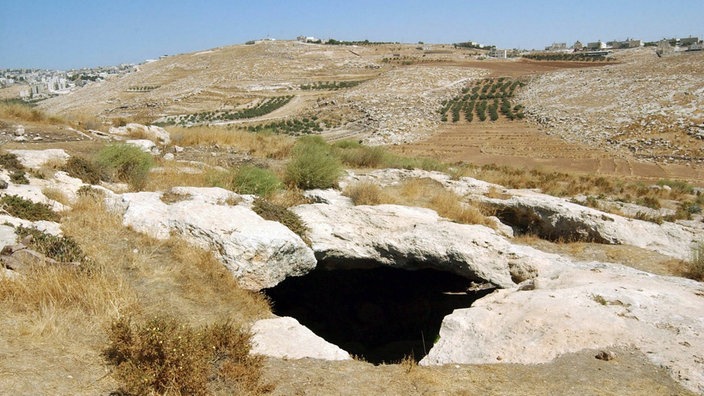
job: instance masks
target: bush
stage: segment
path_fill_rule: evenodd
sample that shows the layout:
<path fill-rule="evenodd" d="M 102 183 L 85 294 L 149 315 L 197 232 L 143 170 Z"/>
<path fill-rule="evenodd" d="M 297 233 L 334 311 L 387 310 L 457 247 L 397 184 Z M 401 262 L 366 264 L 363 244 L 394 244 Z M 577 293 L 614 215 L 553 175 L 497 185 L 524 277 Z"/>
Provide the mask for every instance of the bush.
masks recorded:
<path fill-rule="evenodd" d="M 330 146 L 328 146 L 320 136 L 307 136 L 300 139 L 294 146 L 292 150 L 292 156 L 286 168 L 285 177 L 285 181 L 288 185 L 297 187 L 304 190 L 320 188 L 322 189 L 336 187 L 338 178 L 342 172 L 342 165 L 339 159 L 332 152 Z"/>
<path fill-rule="evenodd" d="M 345 164 L 349 166 L 358 167 L 376 168 L 381 166 L 384 164 L 387 154 L 385 149 L 381 147 L 373 147 L 365 146 L 359 143 L 351 141 L 343 141 L 333 144 L 333 151 L 341 160 Z"/>
<path fill-rule="evenodd" d="M 89 184 L 98 184 L 104 177 L 103 172 L 97 164 L 87 159 L 76 156 L 72 156 L 61 169 L 66 172 L 71 176 L 78 178 Z"/>
<path fill-rule="evenodd" d="M 345 189 L 344 194 L 350 198 L 355 205 L 377 205 L 389 201 L 389 200 L 385 198 L 383 190 L 376 184 L 368 182 L 362 182 L 350 185 Z"/>
<path fill-rule="evenodd" d="M 60 216 L 56 213 L 46 204 L 33 202 L 16 195 L 5 195 L 0 198 L 0 207 L 12 216 L 31 221 L 45 220 L 52 221 L 60 221 Z"/>
<path fill-rule="evenodd" d="M 686 270 L 686 274 L 689 278 L 700 281 L 704 281 L 704 242 L 700 242 L 692 251 L 692 259 L 687 263 Z"/>
<path fill-rule="evenodd" d="M 267 197 L 281 189 L 282 183 L 274 173 L 270 170 L 252 166 L 241 166 L 235 173 L 230 186 L 233 191 L 242 194 L 253 194 L 263 197 Z"/>
<path fill-rule="evenodd" d="M 307 236 L 308 229 L 297 214 L 283 206 L 275 204 L 262 198 L 256 198 L 253 204 L 252 210 L 264 219 L 278 222 L 285 226 L 298 235 L 302 240 L 308 244 L 311 244 Z"/>
<path fill-rule="evenodd" d="M 139 189 L 144 186 L 149 171 L 154 164 L 152 156 L 135 146 L 127 144 L 113 144 L 105 147 L 98 154 L 97 163 L 109 173 L 111 178 L 117 180 L 128 183 L 134 189 Z"/>
<path fill-rule="evenodd" d="M 0 167 L 12 172 L 21 171 L 25 169 L 15 154 L 11 153 L 4 153 L 0 155 Z"/>
<path fill-rule="evenodd" d="M 249 355 L 250 345 L 250 334 L 236 328 L 228 322 L 194 329 L 174 319 L 161 317 L 152 319 L 141 325 L 136 324 L 126 318 L 117 319 L 108 330 L 109 345 L 102 353 L 108 363 L 115 366 L 114 374 L 124 387 L 123 391 L 136 395 L 157 394 L 210 395 L 209 384 L 218 383 L 228 386 L 239 386 L 253 393 L 263 393 L 273 390 L 269 386 L 259 384 L 263 359 Z"/>
<path fill-rule="evenodd" d="M 51 235 L 34 228 L 27 228 L 20 226 L 15 231 L 19 241 L 29 235 L 33 236 L 28 247 L 50 258 L 60 262 L 83 262 L 86 257 L 79 245 L 70 237 Z"/>

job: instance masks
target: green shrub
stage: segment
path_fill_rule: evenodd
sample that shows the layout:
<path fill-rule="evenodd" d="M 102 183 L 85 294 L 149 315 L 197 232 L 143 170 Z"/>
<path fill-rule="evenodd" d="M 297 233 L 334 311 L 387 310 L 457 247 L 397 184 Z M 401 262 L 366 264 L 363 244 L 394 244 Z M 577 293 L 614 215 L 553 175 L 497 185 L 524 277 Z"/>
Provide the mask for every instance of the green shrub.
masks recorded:
<path fill-rule="evenodd" d="M 299 216 L 285 207 L 273 203 L 261 198 L 256 198 L 252 206 L 253 211 L 266 220 L 276 221 L 282 224 L 298 235 L 302 240 L 308 244 L 311 244 L 307 236 L 308 229 L 304 224 Z"/>
<path fill-rule="evenodd" d="M 135 146 L 127 144 L 113 144 L 105 147 L 98 153 L 97 160 L 98 165 L 107 171 L 112 179 L 127 183 L 134 189 L 139 189 L 143 187 L 146 181 L 149 171 L 154 164 L 154 160 L 150 154 L 144 152 L 139 148 Z"/>
<path fill-rule="evenodd" d="M 297 187 L 301 189 L 331 188 L 337 186 L 337 180 L 341 174 L 343 169 L 340 159 L 332 153 L 330 146 L 319 136 L 306 136 L 299 139 L 293 148 L 291 158 L 286 168 L 285 177 L 285 181 L 288 185 Z"/>
<path fill-rule="evenodd" d="M 16 170 L 10 174 L 10 180 L 15 184 L 29 184 L 29 181 L 24 171 L 20 170 Z"/>
<path fill-rule="evenodd" d="M 686 274 L 689 278 L 700 281 L 704 281 L 704 242 L 700 242 L 692 251 L 692 259 L 687 263 L 686 268 Z"/>
<path fill-rule="evenodd" d="M 18 240 L 21 240 L 30 234 L 32 237 L 29 247 L 34 250 L 50 258 L 60 262 L 82 262 L 87 258 L 80 247 L 72 238 L 63 236 L 57 236 L 46 233 L 35 228 L 27 228 L 20 226 L 15 231 Z"/>
<path fill-rule="evenodd" d="M 49 207 L 49 205 L 41 203 L 36 203 L 16 195 L 5 195 L 0 198 L 0 207 L 12 216 L 31 221 L 45 220 L 52 221 L 60 221 L 60 216 Z"/>
<path fill-rule="evenodd" d="M 72 156 L 61 169 L 66 172 L 71 176 L 78 178 L 86 183 L 93 184 L 98 184 L 104 177 L 103 173 L 97 164 L 87 159 L 76 156 Z"/>
<path fill-rule="evenodd" d="M 241 167 L 235 171 L 230 187 L 234 191 L 241 194 L 252 194 L 264 197 L 269 196 L 282 188 L 282 183 L 274 173 L 270 170 L 248 165 Z"/>
<path fill-rule="evenodd" d="M 12 172 L 25 170 L 24 166 L 21 163 L 15 154 L 11 153 L 2 153 L 0 156 L 0 167 Z"/>
<path fill-rule="evenodd" d="M 232 387 L 234 386 L 253 393 L 265 393 L 273 390 L 270 386 L 260 384 L 262 361 L 261 357 L 249 356 L 251 334 L 234 327 L 230 322 L 195 329 L 175 319 L 162 317 L 152 319 L 143 324 L 136 324 L 127 318 L 121 318 L 112 323 L 108 332 L 109 345 L 102 353 L 109 364 L 115 366 L 114 375 L 123 386 L 122 392 L 138 395 L 159 394 L 201 395 L 211 394 L 209 386 L 216 384 Z"/>
<path fill-rule="evenodd" d="M 669 186 L 673 192 L 684 194 L 692 194 L 695 188 L 690 184 L 686 182 L 677 180 L 671 180 L 665 179 L 657 181 L 657 185 L 662 186 Z"/>

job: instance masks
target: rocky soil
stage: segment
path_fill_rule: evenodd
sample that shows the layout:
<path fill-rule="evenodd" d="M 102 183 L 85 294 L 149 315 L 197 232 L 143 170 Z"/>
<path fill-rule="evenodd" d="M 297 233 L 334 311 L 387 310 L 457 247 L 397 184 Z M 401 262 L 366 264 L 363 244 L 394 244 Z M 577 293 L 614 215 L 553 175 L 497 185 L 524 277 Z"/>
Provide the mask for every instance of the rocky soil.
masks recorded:
<path fill-rule="evenodd" d="M 634 154 L 637 158 L 657 160 L 664 162 L 704 162 L 704 68 L 704 53 L 690 53 L 660 58 L 656 56 L 653 50 L 645 48 L 620 52 L 613 56 L 622 63 L 597 68 L 565 70 L 536 76 L 519 93 L 518 98 L 526 107 L 526 112 L 531 120 L 545 127 L 549 134 L 558 136 L 570 142 L 577 142 L 609 150 L 616 153 L 622 150 Z"/>

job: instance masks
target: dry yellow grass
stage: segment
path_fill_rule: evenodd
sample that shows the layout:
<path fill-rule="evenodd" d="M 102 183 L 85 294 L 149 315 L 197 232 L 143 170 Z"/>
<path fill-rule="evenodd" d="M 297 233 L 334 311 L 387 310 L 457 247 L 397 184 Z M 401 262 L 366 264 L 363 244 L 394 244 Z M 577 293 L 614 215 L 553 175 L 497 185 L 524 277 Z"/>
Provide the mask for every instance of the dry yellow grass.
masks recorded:
<path fill-rule="evenodd" d="M 435 210 L 441 216 L 456 222 L 466 224 L 479 224 L 494 227 L 495 223 L 485 217 L 490 214 L 483 208 L 467 202 L 463 202 L 463 198 L 444 188 L 439 182 L 426 178 L 413 178 L 403 181 L 399 186 L 389 186 L 382 188 L 372 182 L 361 182 L 350 185 L 346 188 L 343 194 L 351 198 L 356 205 L 397 204 L 401 205 L 423 207 Z"/>
<path fill-rule="evenodd" d="M 229 129 L 214 127 L 195 127 L 191 128 L 173 127 L 169 129 L 174 144 L 182 146 L 218 145 L 222 147 L 232 147 L 246 152 L 255 157 L 273 159 L 282 159 L 287 157 L 294 143 L 294 139 L 290 136 L 259 133 L 254 133 L 236 129 Z"/>
<path fill-rule="evenodd" d="M 231 274 L 208 252 L 192 247 L 178 240 L 159 241 L 131 231 L 121 225 L 121 217 L 106 211 L 101 199 L 84 197 L 74 204 L 72 209 L 64 218 L 63 230 L 66 235 L 75 239 L 92 260 L 84 269 L 58 268 L 40 268 L 16 280 L 0 279 L 0 355 L 7 358 L 0 359 L 0 394 L 106 394 L 118 387 L 106 369 L 101 353 L 107 342 L 106 330 L 114 319 L 128 315 L 141 321 L 160 314 L 178 318 L 187 326 L 197 326 L 226 321 L 245 327 L 254 320 L 270 314 L 267 301 L 260 295 L 240 289 Z"/>

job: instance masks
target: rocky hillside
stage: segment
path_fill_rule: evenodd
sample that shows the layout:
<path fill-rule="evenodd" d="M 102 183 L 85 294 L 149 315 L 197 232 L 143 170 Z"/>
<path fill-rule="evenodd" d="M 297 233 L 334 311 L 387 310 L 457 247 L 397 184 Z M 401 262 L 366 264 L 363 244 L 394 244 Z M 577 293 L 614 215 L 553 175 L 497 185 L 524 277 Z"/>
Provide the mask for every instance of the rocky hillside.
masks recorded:
<path fill-rule="evenodd" d="M 548 132 L 571 142 L 577 142 L 614 151 L 621 149 L 640 158 L 668 162 L 704 162 L 704 77 L 704 53 L 684 53 L 676 56 L 658 57 L 653 50 L 645 48 L 620 52 L 613 56 L 621 63 L 597 68 L 565 70 L 536 76 L 519 92 L 519 99 L 526 107 L 526 112 L 533 121 L 545 127 Z"/>

